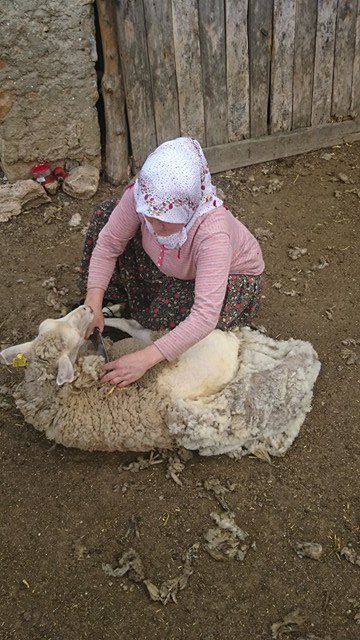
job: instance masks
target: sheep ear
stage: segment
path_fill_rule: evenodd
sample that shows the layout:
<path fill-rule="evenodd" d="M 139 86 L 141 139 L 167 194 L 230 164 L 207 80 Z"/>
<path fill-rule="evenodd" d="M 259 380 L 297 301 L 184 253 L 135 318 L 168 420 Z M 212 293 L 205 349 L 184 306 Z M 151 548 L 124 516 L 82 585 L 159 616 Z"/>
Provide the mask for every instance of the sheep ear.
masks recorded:
<path fill-rule="evenodd" d="M 9 347 L 0 352 L 0 363 L 1 359 L 7 364 L 11 364 L 15 356 L 20 353 L 26 356 L 30 351 L 34 341 L 24 343 Z"/>
<path fill-rule="evenodd" d="M 64 354 L 60 356 L 58 363 L 58 371 L 56 383 L 61 387 L 64 383 L 73 381 L 75 376 L 74 373 L 74 369 L 71 361 L 68 355 Z"/>

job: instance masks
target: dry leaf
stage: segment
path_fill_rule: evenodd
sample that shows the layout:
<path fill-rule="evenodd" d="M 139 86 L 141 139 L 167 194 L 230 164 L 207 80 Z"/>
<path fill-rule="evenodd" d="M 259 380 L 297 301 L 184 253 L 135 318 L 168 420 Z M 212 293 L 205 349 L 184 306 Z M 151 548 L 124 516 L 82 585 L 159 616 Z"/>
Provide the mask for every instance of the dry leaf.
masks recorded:
<path fill-rule="evenodd" d="M 144 584 L 146 587 L 148 591 L 150 598 L 154 601 L 158 601 L 160 600 L 160 596 L 159 589 L 149 580 L 144 580 Z"/>
<path fill-rule="evenodd" d="M 301 626 L 305 623 L 306 618 L 300 615 L 299 609 L 297 609 L 285 616 L 281 622 L 277 622 L 271 625 L 272 638 L 276 639 L 284 633 L 292 632 L 294 626 Z"/>

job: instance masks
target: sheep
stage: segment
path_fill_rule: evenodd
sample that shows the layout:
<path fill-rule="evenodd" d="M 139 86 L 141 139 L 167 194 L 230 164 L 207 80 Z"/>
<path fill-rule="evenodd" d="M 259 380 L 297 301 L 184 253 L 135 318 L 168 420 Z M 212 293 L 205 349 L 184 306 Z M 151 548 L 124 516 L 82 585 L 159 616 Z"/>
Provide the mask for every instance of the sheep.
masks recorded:
<path fill-rule="evenodd" d="M 276 341 L 246 327 L 230 332 L 215 330 L 172 363 L 162 362 L 151 369 L 137 382 L 123 389 L 99 384 L 103 359 L 89 350 L 84 338 L 93 316 L 91 308 L 84 305 L 58 320 L 46 320 L 40 325 L 38 335 L 33 341 L 7 348 L 0 353 L 0 359 L 9 364 L 20 351 L 29 359 L 24 378 L 14 392 L 15 402 L 27 422 L 57 443 L 86 450 L 117 451 L 148 451 L 154 449 L 173 449 L 181 447 L 197 451 L 202 455 L 226 454 L 236 458 L 261 449 L 272 455 L 284 455 L 298 434 L 307 412 L 311 410 L 312 390 L 320 369 L 317 353 L 309 343 L 298 340 Z M 150 341 L 153 335 L 133 320 L 112 319 L 112 323 L 134 336 L 112 344 L 109 348 L 111 360 L 144 347 L 144 341 Z"/>

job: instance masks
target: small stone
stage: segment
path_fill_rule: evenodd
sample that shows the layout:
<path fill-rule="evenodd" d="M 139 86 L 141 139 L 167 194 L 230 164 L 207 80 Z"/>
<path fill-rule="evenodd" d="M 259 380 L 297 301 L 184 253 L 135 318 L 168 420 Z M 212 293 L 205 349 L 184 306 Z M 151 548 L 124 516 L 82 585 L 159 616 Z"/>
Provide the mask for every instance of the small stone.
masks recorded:
<path fill-rule="evenodd" d="M 76 227 L 80 225 L 81 223 L 81 217 L 79 213 L 75 213 L 71 218 L 69 222 L 69 226 L 72 227 Z"/>
<path fill-rule="evenodd" d="M 75 168 L 79 166 L 80 164 L 77 160 L 67 159 L 66 159 L 64 163 L 64 167 L 67 172 L 71 171 Z"/>
<path fill-rule="evenodd" d="M 97 168 L 90 165 L 83 165 L 73 169 L 65 179 L 62 186 L 64 192 L 70 196 L 77 199 L 90 199 L 96 192 L 98 188 L 99 178 L 99 171 Z"/>
<path fill-rule="evenodd" d="M 43 185 L 47 193 L 52 196 L 56 195 L 60 188 L 60 183 L 56 180 L 53 181 Z"/>
<path fill-rule="evenodd" d="M 32 209 L 50 201 L 50 199 L 40 184 L 32 180 L 22 180 L 12 184 L 5 184 L 0 186 L 0 222 L 7 222 L 11 217 L 19 215 L 26 209 Z"/>

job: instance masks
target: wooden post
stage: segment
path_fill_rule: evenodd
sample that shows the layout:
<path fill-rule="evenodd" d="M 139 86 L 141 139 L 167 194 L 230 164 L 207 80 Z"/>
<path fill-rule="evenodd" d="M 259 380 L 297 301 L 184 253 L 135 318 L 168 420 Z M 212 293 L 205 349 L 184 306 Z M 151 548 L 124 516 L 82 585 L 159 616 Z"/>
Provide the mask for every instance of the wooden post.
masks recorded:
<path fill-rule="evenodd" d="M 106 132 L 106 148 L 105 171 L 107 180 L 115 186 L 128 178 L 128 136 L 125 112 L 125 101 L 117 43 L 116 24 L 112 0 L 96 0 L 102 42 L 104 61 L 104 74 L 101 83 L 104 103 Z"/>

